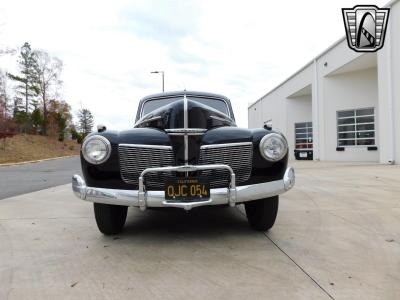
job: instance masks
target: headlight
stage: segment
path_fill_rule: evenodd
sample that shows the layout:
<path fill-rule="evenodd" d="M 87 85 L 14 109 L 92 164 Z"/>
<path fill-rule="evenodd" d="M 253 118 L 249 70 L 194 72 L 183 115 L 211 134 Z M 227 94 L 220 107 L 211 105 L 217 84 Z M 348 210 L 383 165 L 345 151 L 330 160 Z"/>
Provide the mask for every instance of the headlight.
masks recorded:
<path fill-rule="evenodd" d="M 288 150 L 288 148 L 286 140 L 282 135 L 275 133 L 271 133 L 266 135 L 261 139 L 259 147 L 261 155 L 267 160 L 270 161 L 277 161 L 283 158 L 286 154 Z"/>
<path fill-rule="evenodd" d="M 85 160 L 92 164 L 100 164 L 106 161 L 109 157 L 111 153 L 111 145 L 109 141 L 105 137 L 98 135 L 94 135 L 89 137 L 83 142 L 82 149 L 82 153 Z"/>

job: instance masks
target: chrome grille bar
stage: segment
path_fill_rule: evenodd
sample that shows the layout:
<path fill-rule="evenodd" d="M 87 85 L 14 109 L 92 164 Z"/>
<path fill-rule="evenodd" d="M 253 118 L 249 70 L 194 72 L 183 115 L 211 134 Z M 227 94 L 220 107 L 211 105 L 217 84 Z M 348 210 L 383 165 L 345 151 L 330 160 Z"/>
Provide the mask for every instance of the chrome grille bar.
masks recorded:
<path fill-rule="evenodd" d="M 188 123 L 189 122 L 188 117 L 188 101 L 185 92 L 184 97 L 184 129 L 185 129 L 189 128 Z M 189 152 L 189 147 L 188 136 L 186 133 L 184 136 L 184 155 L 185 163 L 187 166 L 188 162 Z"/>
<path fill-rule="evenodd" d="M 122 180 L 127 183 L 137 185 L 139 180 L 139 176 L 145 169 L 152 168 L 171 166 L 175 164 L 174 154 L 171 146 L 146 145 L 126 144 L 120 144 L 119 147 L 120 171 Z M 171 172 L 163 172 L 161 173 L 148 173 L 145 178 L 147 188 L 162 189 L 167 178 L 172 176 Z"/>
<path fill-rule="evenodd" d="M 236 183 L 239 184 L 249 179 L 251 174 L 253 154 L 253 146 L 252 142 L 242 142 L 240 143 L 218 144 L 201 146 L 200 152 L 199 165 L 212 164 L 222 164 L 229 165 L 233 170 L 236 176 Z M 207 177 L 210 183 L 210 187 L 214 188 L 217 187 L 225 186 L 229 183 L 230 174 L 225 170 L 206 170 L 201 172 L 201 176 Z"/>
<path fill-rule="evenodd" d="M 119 144 L 119 150 L 121 177 L 125 183 L 138 185 L 139 177 L 143 170 L 150 168 L 170 167 L 175 165 L 175 157 L 171 146 L 142 145 L 128 144 Z M 200 149 L 200 155 L 198 163 L 199 166 L 204 165 L 223 164 L 231 167 L 235 175 L 237 184 L 241 184 L 250 178 L 252 168 L 253 150 L 253 146 L 252 142 L 242 142 L 238 143 L 203 145 Z M 221 169 L 209 169 L 198 171 L 197 176 L 206 177 L 210 184 L 211 188 L 225 187 L 229 184 L 230 174 L 227 170 Z M 146 173 L 145 179 L 147 189 L 163 189 L 166 181 L 170 178 L 175 177 L 175 172 L 171 171 L 169 172 Z"/>

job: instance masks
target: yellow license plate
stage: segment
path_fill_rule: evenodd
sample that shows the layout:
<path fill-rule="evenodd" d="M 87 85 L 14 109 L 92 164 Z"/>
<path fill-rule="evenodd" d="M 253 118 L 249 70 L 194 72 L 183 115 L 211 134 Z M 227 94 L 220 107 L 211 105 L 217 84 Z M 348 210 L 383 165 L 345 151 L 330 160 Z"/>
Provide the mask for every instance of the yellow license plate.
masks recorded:
<path fill-rule="evenodd" d="M 187 201 L 200 200 L 205 200 L 210 198 L 210 192 L 209 183 L 204 180 L 197 178 L 176 178 L 175 180 L 168 182 L 165 186 L 165 200 Z"/>

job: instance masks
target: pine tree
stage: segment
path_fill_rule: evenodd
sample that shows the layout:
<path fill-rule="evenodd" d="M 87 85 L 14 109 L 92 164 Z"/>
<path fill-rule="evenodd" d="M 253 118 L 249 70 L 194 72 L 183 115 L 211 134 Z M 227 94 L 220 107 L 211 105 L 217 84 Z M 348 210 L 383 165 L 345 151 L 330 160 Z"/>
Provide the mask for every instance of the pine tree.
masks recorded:
<path fill-rule="evenodd" d="M 30 115 L 33 132 L 36 133 L 36 134 L 41 132 L 41 130 L 43 122 L 43 115 L 40 109 L 39 108 L 35 108 L 31 113 L 31 115 Z"/>
<path fill-rule="evenodd" d="M 8 74 L 9 78 L 17 82 L 16 91 L 17 95 L 24 101 L 25 108 L 25 112 L 28 113 L 30 104 L 32 100 L 36 97 L 37 93 L 37 89 L 35 83 L 35 70 L 36 60 L 35 53 L 31 49 L 29 43 L 25 42 L 21 49 L 18 63 L 20 71 L 20 75 Z"/>
<path fill-rule="evenodd" d="M 92 113 L 87 109 L 83 108 L 78 112 L 78 126 L 79 130 L 83 137 L 83 138 L 87 136 L 88 134 L 92 132 L 93 124 L 94 122 Z"/>

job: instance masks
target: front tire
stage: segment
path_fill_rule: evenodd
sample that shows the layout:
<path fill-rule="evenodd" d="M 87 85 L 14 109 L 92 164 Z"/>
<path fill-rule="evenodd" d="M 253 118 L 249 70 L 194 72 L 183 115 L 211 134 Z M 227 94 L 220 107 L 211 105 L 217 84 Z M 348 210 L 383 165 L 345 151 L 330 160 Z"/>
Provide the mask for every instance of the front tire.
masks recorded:
<path fill-rule="evenodd" d="M 245 205 L 246 214 L 251 227 L 257 230 L 262 231 L 266 231 L 270 229 L 274 225 L 276 218 L 278 210 L 279 204 L 279 196 L 273 196 L 275 197 L 266 198 L 247 202 Z"/>
<path fill-rule="evenodd" d="M 98 203 L 94 203 L 94 212 L 96 221 L 98 228 L 103 234 L 108 235 L 117 234 L 121 232 L 125 224 L 127 214 L 128 206 L 123 206 L 106 204 Z"/>

